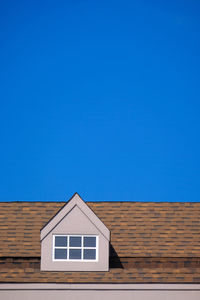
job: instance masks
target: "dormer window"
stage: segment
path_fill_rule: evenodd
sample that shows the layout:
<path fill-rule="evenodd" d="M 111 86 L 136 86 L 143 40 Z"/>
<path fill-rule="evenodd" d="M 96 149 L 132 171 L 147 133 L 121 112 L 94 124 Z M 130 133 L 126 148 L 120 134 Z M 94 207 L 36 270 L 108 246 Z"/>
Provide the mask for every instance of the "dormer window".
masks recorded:
<path fill-rule="evenodd" d="M 110 232 L 104 224 L 90 208 L 80 197 L 77 193 L 72 198 L 41 230 L 41 271 L 108 271 L 109 267 L 109 250 Z"/>
<path fill-rule="evenodd" d="M 98 257 L 97 253 L 97 249 L 98 237 L 93 235 L 54 235 L 53 238 L 53 260 L 56 261 L 97 261 Z"/>

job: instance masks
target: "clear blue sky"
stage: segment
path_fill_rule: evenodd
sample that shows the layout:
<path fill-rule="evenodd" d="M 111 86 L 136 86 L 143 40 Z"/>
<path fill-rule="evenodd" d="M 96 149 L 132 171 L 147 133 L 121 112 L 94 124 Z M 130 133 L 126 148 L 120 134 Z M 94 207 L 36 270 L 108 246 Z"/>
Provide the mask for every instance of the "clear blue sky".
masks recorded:
<path fill-rule="evenodd" d="M 76 191 L 87 201 L 112 200 L 155 201 L 200 201 L 200 22 L 200 1 L 195 0 L 187 1 L 142 1 L 88 1 L 0 1 L 0 169 L 0 201 L 23 200 L 66 201 Z"/>

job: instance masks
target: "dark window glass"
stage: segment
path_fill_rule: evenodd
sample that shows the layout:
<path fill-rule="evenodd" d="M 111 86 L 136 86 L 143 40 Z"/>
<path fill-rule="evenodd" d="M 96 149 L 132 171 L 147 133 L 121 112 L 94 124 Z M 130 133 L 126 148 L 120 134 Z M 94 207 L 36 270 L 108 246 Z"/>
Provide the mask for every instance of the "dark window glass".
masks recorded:
<path fill-rule="evenodd" d="M 95 260 L 96 258 L 96 250 L 94 249 L 84 249 L 84 259 L 87 260 L 85 259 L 90 260 Z"/>
<path fill-rule="evenodd" d="M 55 239 L 55 246 L 58 247 L 66 247 L 67 245 L 67 237 L 65 236 L 56 236 Z"/>
<path fill-rule="evenodd" d="M 55 259 L 67 259 L 67 250 L 65 249 L 55 249 Z"/>
<path fill-rule="evenodd" d="M 69 249 L 69 259 L 81 259 L 81 249 Z"/>
<path fill-rule="evenodd" d="M 96 247 L 96 237 L 84 237 L 84 247 Z"/>
<path fill-rule="evenodd" d="M 77 236 L 77 237 L 70 236 L 70 240 L 69 245 L 71 247 L 81 247 L 81 237 Z"/>

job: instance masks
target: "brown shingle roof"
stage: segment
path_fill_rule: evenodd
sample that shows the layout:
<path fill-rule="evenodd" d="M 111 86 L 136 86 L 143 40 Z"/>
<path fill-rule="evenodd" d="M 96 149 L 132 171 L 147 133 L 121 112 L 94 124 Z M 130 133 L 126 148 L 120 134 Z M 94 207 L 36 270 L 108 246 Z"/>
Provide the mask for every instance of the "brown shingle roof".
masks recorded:
<path fill-rule="evenodd" d="M 169 283 L 179 282 L 196 283 L 200 281 L 200 203 L 163 203 L 115 202 L 107 202 L 87 203 L 90 207 L 111 231 L 111 242 L 114 249 L 120 258 L 120 264 L 116 265 L 107 272 L 48 272 L 40 271 L 40 230 L 56 213 L 65 203 L 29 202 L 15 202 L 11 203 L 0 203 L 0 282 L 34 282 L 85 283 Z"/>
<path fill-rule="evenodd" d="M 40 258 L 0 258 L 0 283 L 6 282 L 37 283 L 90 283 L 200 283 L 200 258 L 194 258 L 133 258 L 126 261 L 120 266 L 112 268 L 107 272 L 59 272 L 49 271 L 51 272 L 40 271 Z"/>
<path fill-rule="evenodd" d="M 89 206 L 105 224 L 111 232 L 111 242 L 117 254 L 122 257 L 200 257 L 200 203 L 158 203 L 148 202 L 144 203 L 140 202 L 89 202 Z M 57 202 L 12 202 L 10 203 L 0 203 L 0 256 L 36 257 L 40 257 L 40 230 L 56 213 L 65 203 Z"/>
<path fill-rule="evenodd" d="M 112 269 L 108 272 L 48 272 L 37 270 L 30 268 L 21 269 L 19 268 L 10 269 L 4 268 L 0 268 L 0 283 L 6 282 L 35 283 L 200 283 L 200 269 L 181 268 L 181 269 L 162 268 L 156 269 L 147 268 L 139 269 L 135 268 L 131 269 Z"/>

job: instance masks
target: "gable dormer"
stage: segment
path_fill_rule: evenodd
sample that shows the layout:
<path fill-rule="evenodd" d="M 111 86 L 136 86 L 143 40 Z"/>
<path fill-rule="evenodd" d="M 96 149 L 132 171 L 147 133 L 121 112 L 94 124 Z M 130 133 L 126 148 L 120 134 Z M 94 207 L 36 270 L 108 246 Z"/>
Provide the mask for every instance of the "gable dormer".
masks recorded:
<path fill-rule="evenodd" d="M 77 192 L 69 201 L 41 230 L 41 270 L 46 271 L 108 271 L 109 267 L 109 249 L 110 233 L 107 227 L 103 223 L 80 197 Z"/>

